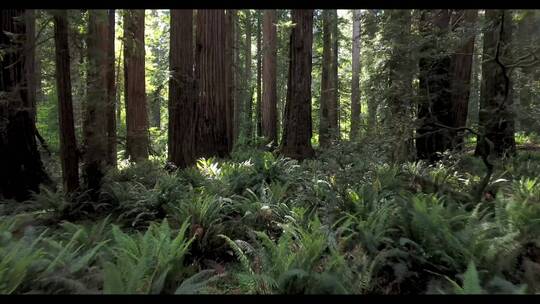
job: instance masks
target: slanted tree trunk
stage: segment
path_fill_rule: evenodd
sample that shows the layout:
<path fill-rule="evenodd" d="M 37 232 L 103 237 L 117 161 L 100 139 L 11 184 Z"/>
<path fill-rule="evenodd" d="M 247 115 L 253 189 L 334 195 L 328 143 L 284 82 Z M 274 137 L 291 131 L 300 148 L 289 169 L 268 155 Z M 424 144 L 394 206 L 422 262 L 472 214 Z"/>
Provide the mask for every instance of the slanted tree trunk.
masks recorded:
<path fill-rule="evenodd" d="M 350 139 L 353 140 L 357 138 L 360 130 L 361 120 L 360 83 L 360 76 L 361 70 L 360 59 L 361 37 L 361 14 L 360 10 L 353 10 L 353 32 L 352 43 L 353 41 L 352 50 L 352 67 L 351 90 L 351 120 Z"/>
<path fill-rule="evenodd" d="M 148 126 L 148 114 L 146 101 L 145 82 L 145 61 L 144 38 L 144 10 L 124 10 L 124 69 L 126 116 L 126 124 L 127 132 L 126 149 L 127 155 L 131 160 L 136 161 L 144 160 L 148 158 L 149 141 Z"/>
<path fill-rule="evenodd" d="M 86 108 L 83 126 L 83 133 L 85 150 L 84 154 L 83 177 L 93 199 L 97 199 L 102 179 L 105 173 L 108 153 L 107 151 L 108 141 L 107 135 L 108 83 L 107 79 L 108 53 L 108 46 L 107 39 L 109 31 L 107 10 L 89 10 L 89 25 L 87 39 L 88 61 L 87 84 L 87 95 Z"/>
<path fill-rule="evenodd" d="M 78 190 L 79 186 L 79 158 L 76 140 L 73 113 L 71 84 L 70 63 L 70 55 L 68 41 L 68 27 L 67 10 L 59 10 L 54 13 L 56 64 L 56 74 L 58 101 L 60 140 L 60 153 L 64 191 L 68 194 Z"/>
<path fill-rule="evenodd" d="M 281 151 L 285 156 L 300 160 L 306 159 L 314 156 L 314 151 L 311 145 L 312 129 L 311 106 L 311 82 L 312 60 L 313 24 L 313 10 L 292 10 L 292 21 L 295 25 L 290 36 L 290 52 L 289 57 L 290 61 L 287 91 L 287 97 L 285 113 L 283 138 Z"/>
<path fill-rule="evenodd" d="M 263 83 L 263 96 L 261 112 L 262 124 L 262 135 L 276 146 L 278 145 L 277 138 L 277 43 L 276 16 L 275 10 L 266 10 L 264 13 L 263 38 L 263 56 L 264 56 L 262 69 Z"/>
<path fill-rule="evenodd" d="M 472 65 L 475 37 L 475 33 L 473 32 L 464 37 L 463 43 L 451 57 L 451 65 L 450 69 L 451 77 L 451 108 L 450 112 L 452 125 L 449 127 L 458 128 L 462 128 L 466 126 L 468 111 L 469 98 L 471 90 L 471 81 Z M 474 28 L 475 26 L 478 10 L 461 10 L 456 12 L 455 17 L 459 20 L 457 26 L 467 28 Z M 458 132 L 454 130 L 450 130 L 451 141 L 451 148 L 463 149 L 463 138 L 464 132 Z"/>
<path fill-rule="evenodd" d="M 513 100 L 511 92 L 511 80 L 505 63 L 511 62 L 511 51 L 508 47 L 511 37 L 512 16 L 510 10 L 486 10 L 486 23 L 493 25 L 484 32 L 484 40 L 481 93 L 479 118 L 480 130 L 475 153 L 477 155 L 486 156 L 492 154 L 500 157 L 511 156 L 515 154 L 516 148 L 514 133 L 514 125 Z M 489 141 L 493 144 L 492 149 Z"/>
<path fill-rule="evenodd" d="M 228 136 L 227 127 L 228 120 L 232 119 L 227 109 L 228 91 L 225 79 L 232 76 L 226 76 L 225 60 L 226 56 L 226 18 L 224 10 L 209 10 L 199 10 L 197 14 L 196 35 L 196 66 L 195 71 L 198 93 L 198 98 L 195 137 L 197 153 L 197 157 L 210 157 L 214 156 L 225 157 L 229 155 L 231 147 L 232 139 Z"/>
<path fill-rule="evenodd" d="M 111 167 L 116 167 L 117 162 L 116 133 L 116 93 L 115 70 L 115 10 L 111 8 L 108 12 L 108 27 L 107 44 L 108 48 L 107 81 L 107 156 L 107 165 Z"/>
<path fill-rule="evenodd" d="M 32 100 L 28 98 L 28 71 L 25 67 L 28 63 L 26 56 L 25 42 L 26 38 L 25 9 L 2 9 L 0 13 L 0 48 L 3 54 L 0 60 L 0 199 L 14 199 L 21 201 L 28 199 L 32 192 L 39 192 L 39 185 L 43 182 L 48 181 L 48 177 L 43 167 L 35 139 L 36 131 L 35 122 L 33 118 L 33 107 Z M 5 33 L 12 33 L 11 37 Z"/>
<path fill-rule="evenodd" d="M 171 77 L 169 81 L 169 105 L 168 103 L 169 116 L 168 139 L 169 137 L 168 159 L 173 163 L 180 168 L 185 168 L 195 163 L 195 118 L 196 94 L 193 70 L 194 64 L 193 45 L 193 10 L 181 10 L 173 9 L 171 13 L 170 42 L 170 63 Z"/>
<path fill-rule="evenodd" d="M 330 10 L 323 10 L 323 49 L 321 81 L 320 106 L 319 138 L 319 143 L 321 147 L 328 147 L 331 138 L 330 131 L 330 113 L 331 101 L 333 97 L 332 84 L 333 86 L 332 79 L 332 35 L 331 28 L 332 16 Z"/>
<path fill-rule="evenodd" d="M 332 47 L 331 58 L 331 69 L 330 74 L 331 98 L 329 99 L 328 110 L 328 125 L 331 139 L 335 140 L 340 138 L 339 113 L 339 83 L 338 64 L 339 30 L 337 10 L 331 10 L 331 42 Z"/>
<path fill-rule="evenodd" d="M 262 104 L 263 100 L 262 93 L 262 52 L 263 54 L 262 46 L 261 23 L 261 12 L 257 10 L 257 43 L 256 41 L 257 47 L 257 69 L 256 82 L 257 80 L 256 86 L 257 96 L 256 119 L 256 131 L 258 137 L 262 137 Z M 277 135 L 275 142 L 277 146 Z"/>
<path fill-rule="evenodd" d="M 417 136 L 416 145 L 418 158 L 431 161 L 435 161 L 439 159 L 439 153 L 451 148 L 450 130 L 446 127 L 452 125 L 451 120 L 450 65 L 450 56 L 443 54 L 443 51 L 437 49 L 437 40 L 448 33 L 450 17 L 450 11 L 445 9 L 431 12 L 423 12 L 422 17 L 421 31 L 426 40 L 422 48 L 422 56 L 419 63 L 420 69 L 419 83 L 421 99 L 418 110 L 418 118 L 420 126 L 417 130 Z M 436 55 L 428 54 L 435 51 Z"/>

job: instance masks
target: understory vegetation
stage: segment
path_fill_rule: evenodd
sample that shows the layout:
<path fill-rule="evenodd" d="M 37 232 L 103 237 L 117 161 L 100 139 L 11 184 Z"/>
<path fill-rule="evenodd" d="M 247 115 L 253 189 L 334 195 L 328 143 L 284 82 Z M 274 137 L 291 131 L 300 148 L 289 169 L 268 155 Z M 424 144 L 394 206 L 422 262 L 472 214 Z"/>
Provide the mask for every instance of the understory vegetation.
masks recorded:
<path fill-rule="evenodd" d="M 481 160 L 466 153 L 445 155 L 440 162 L 430 166 L 422 162 L 391 165 L 380 145 L 367 137 L 355 143 L 340 143 L 320 152 L 316 159 L 298 162 L 252 146 L 237 146 L 230 159 L 200 159 L 195 167 L 168 172 L 163 157 L 155 157 L 146 162 L 119 164 L 119 169 L 108 171 L 98 202 L 81 193 L 69 203 L 62 192 L 45 188 L 25 203 L 2 201 L 0 223 L 0 293 L 117 293 L 192 294 L 196 293 L 257 294 L 359 294 L 536 293 L 540 287 L 540 179 L 540 153 L 533 151 L 520 151 L 516 158 L 496 162 L 493 175 L 485 189 L 477 189 L 487 171 Z M 477 191 L 481 191 L 481 201 L 475 201 Z"/>

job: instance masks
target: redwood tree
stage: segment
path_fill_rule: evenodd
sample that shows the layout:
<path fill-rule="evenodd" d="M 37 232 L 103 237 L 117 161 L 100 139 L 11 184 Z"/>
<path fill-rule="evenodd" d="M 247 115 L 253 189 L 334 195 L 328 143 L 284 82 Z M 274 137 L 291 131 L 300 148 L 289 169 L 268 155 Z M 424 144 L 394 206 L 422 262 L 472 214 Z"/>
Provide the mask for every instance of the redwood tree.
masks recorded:
<path fill-rule="evenodd" d="M 107 103 L 108 99 L 107 90 L 107 77 L 108 53 L 107 38 L 109 32 L 107 10 L 89 10 L 89 25 L 87 39 L 88 62 L 87 93 L 86 109 L 83 126 L 84 143 L 85 149 L 84 153 L 83 176 L 85 180 L 86 186 L 92 192 L 90 193 L 96 200 L 106 168 L 107 158 Z"/>
<path fill-rule="evenodd" d="M 416 146 L 418 158 L 434 161 L 439 158 L 438 153 L 446 150 L 451 147 L 450 132 L 447 126 L 451 126 L 451 116 L 450 112 L 451 106 L 450 81 L 450 57 L 437 49 L 439 39 L 448 33 L 450 18 L 450 10 L 442 9 L 444 10 L 426 11 L 422 13 L 421 26 L 421 33 L 425 41 L 421 49 L 422 55 L 419 63 L 420 69 L 419 82 L 421 99 L 418 109 L 418 119 L 420 126 L 417 130 L 417 135 Z"/>
<path fill-rule="evenodd" d="M 353 15 L 352 58 L 352 67 L 351 90 L 351 120 L 350 139 L 353 140 L 357 138 L 360 128 L 361 121 L 360 120 L 361 109 L 360 96 L 360 74 L 361 70 L 360 59 L 361 35 L 361 14 L 360 10 L 354 10 Z"/>
<path fill-rule="evenodd" d="M 75 133 L 73 113 L 71 84 L 70 65 L 70 55 L 68 41 L 68 25 L 67 10 L 58 10 L 54 15 L 54 20 L 55 30 L 54 30 L 56 57 L 56 74 L 58 101 L 60 140 L 60 153 L 64 190 L 68 193 L 76 191 L 79 187 L 79 176 L 78 172 L 79 158 Z"/>
<path fill-rule="evenodd" d="M 127 156 L 136 161 L 147 159 L 149 146 L 148 119 L 145 85 L 145 61 L 144 38 L 144 10 L 124 10 L 124 72 L 127 134 L 126 147 Z"/>
<path fill-rule="evenodd" d="M 193 68 L 194 64 L 193 47 L 193 10 L 181 10 L 173 9 L 171 13 L 170 42 L 170 63 L 171 77 L 169 81 L 169 105 L 168 103 L 169 116 L 168 139 L 169 137 L 168 159 L 177 166 L 181 168 L 194 164 L 195 160 L 194 132 L 196 96 Z"/>
<path fill-rule="evenodd" d="M 468 111 L 469 98 L 471 90 L 471 81 L 472 65 L 475 37 L 474 31 L 468 33 L 463 39 L 463 43 L 457 48 L 451 59 L 450 75 L 451 79 L 451 120 L 451 127 L 456 128 L 462 128 L 466 126 Z M 475 26 L 478 10 L 460 10 L 455 11 L 454 18 L 458 20 L 455 25 L 456 28 L 474 28 Z M 463 147 L 463 132 L 458 132 L 451 130 L 450 135 L 452 139 L 452 147 L 460 149 Z"/>
<path fill-rule="evenodd" d="M 330 10 L 323 10 L 323 45 L 322 64 L 321 83 L 320 106 L 319 138 L 319 142 L 322 147 L 327 147 L 331 138 L 330 131 L 330 109 L 333 97 L 332 68 L 332 34 L 331 29 L 332 15 Z"/>
<path fill-rule="evenodd" d="M 116 167 L 117 157 L 116 140 L 116 92 L 115 69 L 115 10 L 111 8 L 108 12 L 108 25 L 107 46 L 108 55 L 107 72 L 107 149 L 107 165 L 109 166 Z"/>
<path fill-rule="evenodd" d="M 195 137 L 197 157 L 208 157 L 215 156 L 224 157 L 230 154 L 232 139 L 228 133 L 227 123 L 232 119 L 230 111 L 227 112 L 229 96 L 229 91 L 225 80 L 227 76 L 226 59 L 226 18 L 224 10 L 215 10 L 209 9 L 197 11 L 196 36 L 196 62 L 195 73 L 197 84 L 197 91 L 198 95 Z"/>
<path fill-rule="evenodd" d="M 263 92 L 261 112 L 262 136 L 266 137 L 269 141 L 273 142 L 273 145 L 277 145 L 277 60 L 277 45 L 276 16 L 275 10 L 267 10 L 264 12 L 263 31 L 263 53 L 262 76 L 262 90 Z"/>
<path fill-rule="evenodd" d="M 314 151 L 311 145 L 312 129 L 311 106 L 311 82 L 312 60 L 313 24 L 313 10 L 292 10 L 292 20 L 294 27 L 291 32 L 290 37 L 289 70 L 283 135 L 281 151 L 285 156 L 301 160 L 314 156 Z"/>
<path fill-rule="evenodd" d="M 511 38 L 512 17 L 510 10 L 486 10 L 485 16 L 487 23 L 491 25 L 484 33 L 484 39 L 483 58 L 490 58 L 490 60 L 484 60 L 482 64 L 482 77 L 479 118 L 480 129 L 475 154 L 484 156 L 493 154 L 499 157 L 515 155 L 516 147 L 514 132 L 514 119 L 512 109 L 513 100 L 511 92 L 511 80 L 508 69 L 504 64 L 511 61 L 511 54 L 508 46 Z"/>
<path fill-rule="evenodd" d="M 33 106 L 27 92 L 28 76 L 25 67 L 28 63 L 25 52 L 26 29 L 25 22 L 25 9 L 2 9 L 0 13 L 0 49 L 2 53 L 0 60 L 0 168 L 0 199 L 9 199 L 13 198 L 20 201 L 28 199 L 32 191 L 39 192 L 39 185 L 49 179 L 43 167 L 35 139 L 36 131 L 35 122 L 33 118 Z"/>

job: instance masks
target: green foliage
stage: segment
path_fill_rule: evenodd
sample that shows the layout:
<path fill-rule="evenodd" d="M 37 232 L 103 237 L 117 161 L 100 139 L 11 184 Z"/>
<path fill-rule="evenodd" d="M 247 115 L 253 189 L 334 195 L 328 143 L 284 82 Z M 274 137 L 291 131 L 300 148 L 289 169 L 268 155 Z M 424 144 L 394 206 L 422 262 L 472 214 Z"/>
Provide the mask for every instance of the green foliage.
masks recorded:
<path fill-rule="evenodd" d="M 144 234 L 138 234 L 131 236 L 123 232 L 115 225 L 112 230 L 113 236 L 112 250 L 114 258 L 110 262 L 105 262 L 104 279 L 104 292 L 117 294 L 122 293 L 160 293 L 165 289 L 178 283 L 184 274 L 185 268 L 183 264 L 184 259 L 192 240 L 187 239 L 185 235 L 189 225 L 186 220 L 178 232 L 173 232 L 165 219 L 161 224 L 152 224 Z"/>

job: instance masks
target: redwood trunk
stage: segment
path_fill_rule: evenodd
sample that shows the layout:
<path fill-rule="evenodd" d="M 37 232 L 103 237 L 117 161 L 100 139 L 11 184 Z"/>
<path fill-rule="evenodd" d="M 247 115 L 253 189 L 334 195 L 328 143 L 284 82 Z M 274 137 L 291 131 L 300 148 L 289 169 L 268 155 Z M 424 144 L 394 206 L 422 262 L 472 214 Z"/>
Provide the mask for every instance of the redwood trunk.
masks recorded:
<path fill-rule="evenodd" d="M 229 92 L 226 81 L 227 74 L 226 63 L 226 18 L 224 10 L 201 10 L 197 12 L 196 57 L 196 77 L 198 94 L 197 117 L 195 136 L 197 153 L 197 157 L 209 157 L 213 156 L 224 157 L 229 155 L 232 141 L 227 131 L 227 123 L 232 118 L 228 109 Z"/>
<path fill-rule="evenodd" d="M 515 155 L 516 145 L 514 135 L 514 119 L 512 109 L 511 79 L 508 71 L 502 62 L 511 62 L 509 51 L 507 46 L 511 38 L 511 13 L 507 10 L 486 10 L 486 20 L 491 26 L 484 34 L 484 45 L 483 58 L 493 58 L 493 60 L 484 60 L 482 66 L 482 78 L 479 119 L 480 129 L 480 135 L 477 141 L 476 154 L 485 156 L 493 154 L 499 157 Z M 490 145 L 484 138 L 493 143 L 493 150 Z"/>
<path fill-rule="evenodd" d="M 320 108 L 319 137 L 319 143 L 321 147 L 328 147 L 330 140 L 330 115 L 331 99 L 333 98 L 332 77 L 332 43 L 331 22 L 332 18 L 330 10 L 323 10 L 323 49 L 321 81 Z"/>
<path fill-rule="evenodd" d="M 28 83 L 28 73 L 24 66 L 28 64 L 24 42 L 26 39 L 25 10 L 19 9 L 5 9 L 0 11 L 0 48 L 5 52 L 0 60 L 0 119 L 0 199 L 14 199 L 21 201 L 28 199 L 32 192 L 39 192 L 39 184 L 49 179 L 43 168 L 35 137 L 36 133 L 35 122 L 33 118 L 33 106 L 28 97 L 27 87 Z M 14 34 L 13 38 L 7 35 L 6 32 Z"/>
<path fill-rule="evenodd" d="M 451 120 L 453 128 L 461 128 L 466 126 L 468 111 L 469 98 L 471 90 L 471 80 L 472 64 L 475 36 L 474 32 L 465 38 L 465 42 L 456 51 L 452 56 L 451 69 L 451 80 L 452 78 L 451 90 L 452 108 L 450 112 L 452 116 Z M 477 10 L 457 11 L 456 17 L 463 20 L 459 25 L 468 28 L 474 28 L 478 12 Z M 452 142 L 452 147 L 460 149 L 463 147 L 463 132 L 451 131 Z"/>
<path fill-rule="evenodd" d="M 262 125 L 262 135 L 274 145 L 277 145 L 277 32 L 275 23 L 276 23 L 276 10 L 266 10 L 264 13 L 263 36 L 263 56 L 264 56 L 262 69 L 263 95 L 261 111 Z"/>
<path fill-rule="evenodd" d="M 108 10 L 108 27 L 107 44 L 108 48 L 107 81 L 107 138 L 108 142 L 107 151 L 107 166 L 116 167 L 117 159 L 116 136 L 116 93 L 115 70 L 115 9 Z"/>
<path fill-rule="evenodd" d="M 89 10 L 89 26 L 87 40 L 88 52 L 87 101 L 83 127 L 85 152 L 84 157 L 83 175 L 86 185 L 95 200 L 98 195 L 98 191 L 101 186 L 101 182 L 106 169 L 107 157 L 107 110 L 108 98 L 107 85 L 108 47 L 106 38 L 109 34 L 108 18 L 106 10 Z"/>
<path fill-rule="evenodd" d="M 239 124 L 240 120 L 237 111 L 240 108 L 235 108 L 235 88 L 238 86 L 237 77 L 235 77 L 235 34 L 237 30 L 235 24 L 237 17 L 237 10 L 226 10 L 225 28 L 226 39 L 225 44 L 226 51 L 225 56 L 225 77 L 227 93 L 226 106 L 226 115 L 227 119 L 226 123 L 227 127 L 227 137 L 233 139 L 227 144 L 229 145 L 228 149 L 231 150 L 237 139 L 238 134 L 234 132 L 239 132 Z"/>
<path fill-rule="evenodd" d="M 441 55 L 442 51 L 437 49 L 437 44 L 436 40 L 447 33 L 450 19 L 450 15 L 448 10 L 439 10 L 434 12 L 424 12 L 423 16 L 422 33 L 427 41 L 424 45 L 422 51 L 428 53 L 434 50 L 438 53 L 436 56 L 429 54 L 423 56 L 420 60 L 420 74 L 419 81 L 421 96 L 421 101 L 418 110 L 418 119 L 421 125 L 417 130 L 417 136 L 416 145 L 418 158 L 430 161 L 435 161 L 439 159 L 439 152 L 443 152 L 451 147 L 451 140 L 449 128 L 443 126 L 451 126 L 451 112 L 450 75 L 450 57 L 446 55 Z"/>
<path fill-rule="evenodd" d="M 329 101 L 328 108 L 329 129 L 331 138 L 334 139 L 340 139 L 339 114 L 339 86 L 338 63 L 338 56 L 339 36 L 338 19 L 337 10 L 331 10 L 331 36 L 332 46 L 330 78 L 331 93 L 331 97 Z"/>
<path fill-rule="evenodd" d="M 245 27 L 246 31 L 245 50 L 245 87 L 245 111 L 244 109 L 245 131 L 246 138 L 249 142 L 252 136 L 252 132 L 253 126 L 252 121 L 253 101 L 252 76 L 252 65 L 251 67 L 252 60 L 251 51 L 252 33 L 252 29 L 251 14 L 250 10 L 246 10 L 246 22 Z"/>
<path fill-rule="evenodd" d="M 357 138 L 359 133 L 361 121 L 360 120 L 361 107 L 360 96 L 360 74 L 361 70 L 360 59 L 361 37 L 361 15 L 360 10 L 353 10 L 353 35 L 352 39 L 353 43 L 352 50 L 352 69 L 351 92 L 351 120 L 350 139 L 353 140 Z"/>
<path fill-rule="evenodd" d="M 290 36 L 290 52 L 289 57 L 290 61 L 287 91 L 287 98 L 285 112 L 284 131 L 281 151 L 285 156 L 300 160 L 306 159 L 314 156 L 314 151 L 311 145 L 312 129 L 311 106 L 311 83 L 312 61 L 313 23 L 313 10 L 292 10 L 292 21 L 295 25 Z"/>
<path fill-rule="evenodd" d="M 256 85 L 257 97 L 256 120 L 257 137 L 262 137 L 262 104 L 263 100 L 262 93 L 262 49 L 261 20 L 261 14 L 258 10 L 257 17 L 257 73 L 256 77 L 257 81 Z M 277 145 L 277 134 L 275 144 Z"/>
<path fill-rule="evenodd" d="M 144 160 L 148 158 L 149 141 L 148 126 L 148 116 L 146 100 L 145 83 L 145 66 L 144 33 L 144 10 L 126 10 L 124 18 L 124 70 L 126 113 L 126 122 L 127 134 L 126 149 L 127 155 L 131 160 L 136 161 Z"/>
<path fill-rule="evenodd" d="M 78 161 L 78 152 L 75 133 L 73 113 L 71 85 L 70 64 L 70 55 L 68 43 L 68 27 L 67 10 L 59 10 L 54 17 L 55 30 L 56 68 L 56 74 L 58 101 L 60 140 L 60 154 L 62 169 L 64 192 L 71 193 L 75 191 L 79 188 Z"/>
<path fill-rule="evenodd" d="M 168 157 L 170 161 L 180 168 L 185 168 L 195 163 L 194 126 L 195 122 L 194 118 L 196 102 L 196 95 L 193 71 L 194 61 L 192 41 L 193 41 L 193 10 L 171 10 L 170 55 L 170 63 L 171 77 L 169 83 L 169 125 L 168 132 L 169 142 Z"/>

